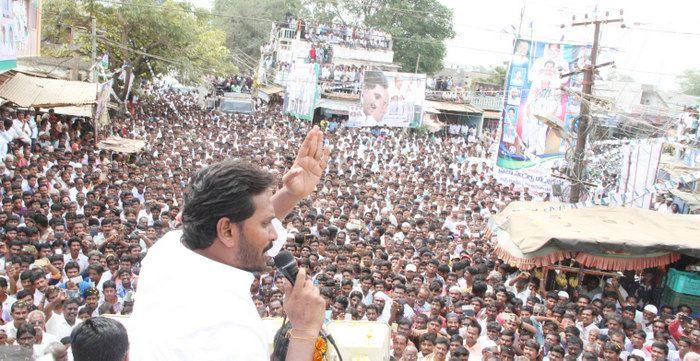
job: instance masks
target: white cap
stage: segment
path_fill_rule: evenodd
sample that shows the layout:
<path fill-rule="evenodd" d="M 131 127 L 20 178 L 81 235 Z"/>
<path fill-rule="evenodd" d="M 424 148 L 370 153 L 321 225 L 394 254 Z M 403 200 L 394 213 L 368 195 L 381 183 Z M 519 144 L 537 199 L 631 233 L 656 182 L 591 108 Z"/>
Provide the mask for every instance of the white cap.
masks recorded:
<path fill-rule="evenodd" d="M 415 264 L 409 263 L 411 264 L 407 264 L 405 268 L 405 271 L 411 271 L 416 272 L 417 270 L 417 268 Z"/>
<path fill-rule="evenodd" d="M 649 304 L 642 309 L 646 312 L 649 312 L 654 314 L 655 316 L 658 312 L 656 306 Z"/>
<path fill-rule="evenodd" d="M 568 293 L 567 292 L 562 290 L 557 293 L 557 296 L 560 298 L 564 298 L 568 299 L 570 298 Z"/>

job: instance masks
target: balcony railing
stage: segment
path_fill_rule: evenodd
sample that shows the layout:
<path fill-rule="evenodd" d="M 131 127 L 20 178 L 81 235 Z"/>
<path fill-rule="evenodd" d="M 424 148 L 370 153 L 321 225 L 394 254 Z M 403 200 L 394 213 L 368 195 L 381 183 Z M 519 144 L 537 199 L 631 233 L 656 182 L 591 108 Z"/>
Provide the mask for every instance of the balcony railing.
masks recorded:
<path fill-rule="evenodd" d="M 503 105 L 502 93 L 498 92 L 482 92 L 460 91 L 442 91 L 426 90 L 426 100 L 443 101 L 468 104 L 484 109 L 501 110 Z"/>

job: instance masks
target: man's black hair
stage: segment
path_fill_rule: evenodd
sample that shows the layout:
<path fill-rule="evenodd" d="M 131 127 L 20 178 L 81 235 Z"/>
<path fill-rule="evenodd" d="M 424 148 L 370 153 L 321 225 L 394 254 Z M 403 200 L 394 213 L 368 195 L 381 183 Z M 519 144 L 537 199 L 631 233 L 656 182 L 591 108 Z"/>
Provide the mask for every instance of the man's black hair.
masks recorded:
<path fill-rule="evenodd" d="M 196 173 L 192 178 L 185 193 L 184 205 L 182 217 L 183 221 L 183 240 L 190 249 L 205 249 L 212 245 L 217 235 L 216 225 L 220 219 L 226 217 L 233 223 L 243 222 L 254 214 L 255 208 L 252 197 L 261 194 L 273 185 L 273 179 L 270 174 L 248 163 L 237 160 L 227 160 L 207 167 Z"/>
<path fill-rule="evenodd" d="M 127 332 L 124 326 L 117 321 L 103 317 L 95 317 L 87 320 L 76 326 L 71 333 L 71 347 L 74 360 L 77 361 L 99 360 L 104 361 L 122 361 L 126 358 L 129 347 L 129 342 Z"/>
<path fill-rule="evenodd" d="M 388 83 L 387 79 L 381 71 L 364 71 L 364 87 L 368 89 L 372 89 L 376 86 L 379 86 L 383 88 L 388 89 Z"/>

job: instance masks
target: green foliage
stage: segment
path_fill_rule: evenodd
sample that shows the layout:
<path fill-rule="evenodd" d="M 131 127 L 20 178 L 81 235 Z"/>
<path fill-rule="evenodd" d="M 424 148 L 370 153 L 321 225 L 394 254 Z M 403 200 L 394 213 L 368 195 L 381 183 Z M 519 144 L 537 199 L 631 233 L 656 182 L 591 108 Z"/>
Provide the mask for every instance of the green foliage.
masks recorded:
<path fill-rule="evenodd" d="M 204 10 L 198 11 L 188 3 L 172 0 L 128 0 L 121 4 L 92 1 L 58 0 L 45 0 L 43 9 L 44 31 L 41 38 L 46 42 L 52 43 L 55 55 L 75 51 L 88 59 L 91 52 L 90 32 L 91 26 L 90 13 L 94 14 L 97 20 L 98 32 L 98 55 L 108 52 L 112 68 L 121 66 L 125 62 L 132 65 L 133 71 L 137 77 L 150 78 L 149 63 L 156 74 L 176 72 L 183 83 L 196 82 L 205 74 L 226 74 L 233 70 L 229 52 L 224 45 L 224 34 L 211 24 L 211 15 Z M 73 29 L 73 43 L 69 43 L 70 38 L 64 34 L 66 26 Z"/>
<path fill-rule="evenodd" d="M 700 70 L 696 70 L 686 69 L 682 74 L 678 76 L 679 85 L 682 92 L 686 94 L 696 96 L 700 96 Z"/>
<path fill-rule="evenodd" d="M 259 58 L 261 46 L 269 41 L 271 26 L 271 20 L 284 21 L 286 13 L 297 14 L 301 7 L 300 0 L 215 0 L 214 4 L 213 13 L 218 15 L 214 20 L 216 25 L 226 33 L 226 45 L 240 59 L 245 62 L 248 67 L 242 66 L 244 71 L 252 72 Z"/>
<path fill-rule="evenodd" d="M 500 65 L 496 66 L 491 69 L 492 75 L 485 80 L 489 83 L 494 84 L 498 84 L 504 86 L 507 72 L 507 66 L 505 65 Z"/>

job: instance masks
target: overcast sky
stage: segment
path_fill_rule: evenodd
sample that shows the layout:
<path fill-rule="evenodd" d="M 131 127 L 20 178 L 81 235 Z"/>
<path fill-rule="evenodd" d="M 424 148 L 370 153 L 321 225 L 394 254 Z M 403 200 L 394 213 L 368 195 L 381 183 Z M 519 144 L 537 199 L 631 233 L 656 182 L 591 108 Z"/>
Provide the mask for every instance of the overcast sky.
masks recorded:
<path fill-rule="evenodd" d="M 522 36 L 541 40 L 559 41 L 563 36 L 565 42 L 583 43 L 592 41 L 593 27 L 561 28 L 562 24 L 570 25 L 573 14 L 580 20 L 587 12 L 591 18 L 596 10 L 598 17 L 605 17 L 605 11 L 610 11 L 610 18 L 619 17 L 619 10 L 624 9 L 623 17 L 628 28 L 623 29 L 617 24 L 604 26 L 600 45 L 617 49 L 611 60 L 616 60 L 617 72 L 629 75 L 641 82 L 658 85 L 669 90 L 676 87 L 675 75 L 688 68 L 700 68 L 698 61 L 700 53 L 700 22 L 696 19 L 700 11 L 700 1 L 688 0 L 489 0 L 478 1 L 458 0 L 439 0 L 454 11 L 454 25 L 457 36 L 447 43 L 448 53 L 445 62 L 447 66 L 466 65 L 492 65 L 507 59 L 512 47 L 513 35 L 512 28 L 519 28 L 521 9 L 525 9 L 521 29 Z M 210 7 L 214 0 L 189 0 L 199 6 Z M 422 16 L 418 13 L 406 16 Z"/>

